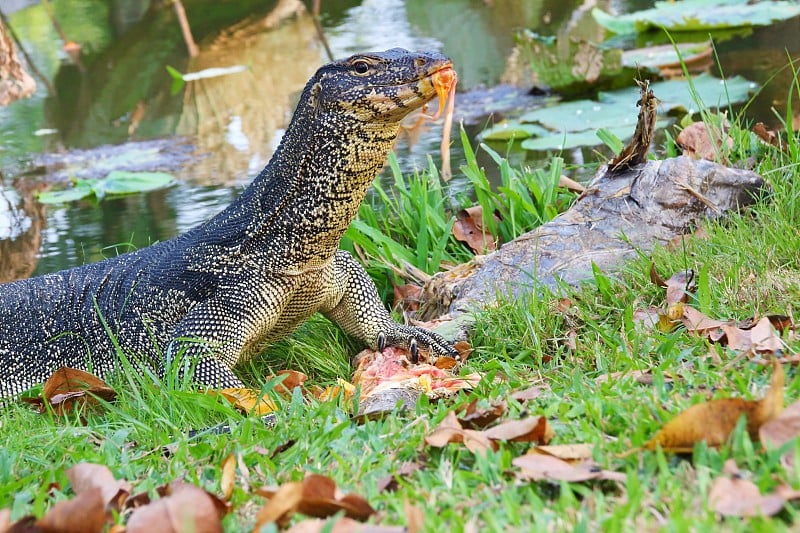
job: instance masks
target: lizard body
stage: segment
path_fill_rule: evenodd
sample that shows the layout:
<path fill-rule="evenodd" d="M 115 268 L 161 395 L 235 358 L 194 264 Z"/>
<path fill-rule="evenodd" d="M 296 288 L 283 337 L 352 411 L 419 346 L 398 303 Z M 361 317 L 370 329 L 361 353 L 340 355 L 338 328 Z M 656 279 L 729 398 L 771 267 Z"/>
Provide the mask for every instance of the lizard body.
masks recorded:
<path fill-rule="evenodd" d="M 362 54 L 321 67 L 305 87 L 294 115 L 272 160 L 235 201 L 215 217 L 176 238 L 106 260 L 47 275 L 0 285 L 0 397 L 15 395 L 46 379 L 60 365 L 84 369 L 104 378 L 117 367 L 119 349 L 138 364 L 163 373 L 166 358 L 179 355 L 195 362 L 194 381 L 209 387 L 242 387 L 231 368 L 291 332 L 318 310 L 373 349 L 395 344 L 416 351 L 418 345 L 437 355 L 457 355 L 454 349 L 436 333 L 395 323 L 379 299 L 376 288 L 361 265 L 346 252 L 338 250 L 339 243 L 393 144 L 401 119 L 436 95 L 430 76 L 453 65 L 443 55 L 394 49 L 380 53 Z"/>

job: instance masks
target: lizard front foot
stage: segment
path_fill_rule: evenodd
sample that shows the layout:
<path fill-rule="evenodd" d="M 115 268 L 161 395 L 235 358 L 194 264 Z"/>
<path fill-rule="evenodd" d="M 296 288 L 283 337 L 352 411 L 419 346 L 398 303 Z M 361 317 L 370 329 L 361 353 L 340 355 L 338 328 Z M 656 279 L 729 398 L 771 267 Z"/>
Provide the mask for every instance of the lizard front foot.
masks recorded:
<path fill-rule="evenodd" d="M 419 327 L 396 324 L 387 331 L 380 331 L 377 337 L 377 345 L 378 351 L 383 351 L 388 345 L 407 349 L 411 354 L 411 362 L 415 364 L 419 363 L 419 349 L 421 348 L 430 354 L 430 363 L 433 364 L 439 356 L 448 356 L 460 362 L 460 356 L 457 350 L 445 339 L 441 335 Z"/>

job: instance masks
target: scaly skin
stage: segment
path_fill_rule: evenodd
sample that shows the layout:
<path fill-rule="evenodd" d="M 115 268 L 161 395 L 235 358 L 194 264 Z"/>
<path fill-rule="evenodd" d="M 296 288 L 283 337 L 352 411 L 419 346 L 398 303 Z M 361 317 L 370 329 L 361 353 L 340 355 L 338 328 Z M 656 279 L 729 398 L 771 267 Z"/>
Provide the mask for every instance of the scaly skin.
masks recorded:
<path fill-rule="evenodd" d="M 291 332 L 318 310 L 373 349 L 389 345 L 427 349 L 435 356 L 457 354 L 445 340 L 432 332 L 395 323 L 379 299 L 375 285 L 361 266 L 346 252 L 338 251 L 339 242 L 391 148 L 402 118 L 435 96 L 430 75 L 452 65 L 446 57 L 436 53 L 414 53 L 397 49 L 359 55 L 321 67 L 306 86 L 290 125 L 270 162 L 239 198 L 217 216 L 177 238 L 104 261 L 0 286 L 0 397 L 16 394 L 44 380 L 60 365 L 86 369 L 103 378 L 117 367 L 119 349 L 137 364 L 163 374 L 166 360 L 177 355 L 195 364 L 194 381 L 209 387 L 242 387 L 230 369 Z"/>

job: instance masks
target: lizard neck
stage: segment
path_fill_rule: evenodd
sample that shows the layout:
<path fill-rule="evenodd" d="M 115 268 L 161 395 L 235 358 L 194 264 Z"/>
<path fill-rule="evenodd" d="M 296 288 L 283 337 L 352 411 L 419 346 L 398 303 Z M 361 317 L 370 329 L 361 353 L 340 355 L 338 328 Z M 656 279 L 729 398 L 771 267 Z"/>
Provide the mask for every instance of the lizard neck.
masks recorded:
<path fill-rule="evenodd" d="M 365 194 L 383 165 L 397 135 L 400 123 L 366 123 L 354 120 L 344 120 L 341 114 L 317 114 L 308 112 L 295 117 L 271 161 L 242 196 L 242 208 L 253 215 L 245 250 L 262 256 L 271 269 L 288 272 L 312 270 L 323 267 L 338 250 L 340 239 L 356 215 Z"/>

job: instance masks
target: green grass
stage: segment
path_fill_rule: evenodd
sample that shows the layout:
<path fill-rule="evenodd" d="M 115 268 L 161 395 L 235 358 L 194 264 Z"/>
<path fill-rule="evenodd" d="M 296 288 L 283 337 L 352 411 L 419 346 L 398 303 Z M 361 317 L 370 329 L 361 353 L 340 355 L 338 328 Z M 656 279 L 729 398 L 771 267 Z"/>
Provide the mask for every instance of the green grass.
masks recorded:
<path fill-rule="evenodd" d="M 710 397 L 761 398 L 769 382 L 769 370 L 722 350 L 723 366 L 708 357 L 709 344 L 682 331 L 662 333 L 635 328 L 630 319 L 633 309 L 663 302 L 663 291 L 648 281 L 649 257 L 630 262 L 621 273 L 570 291 L 574 309 L 569 317 L 552 311 L 553 297 L 544 295 L 508 301 L 480 314 L 471 341 L 476 349 L 463 372 L 480 371 L 490 377 L 474 393 L 443 402 L 420 401 L 415 410 L 358 425 L 350 420 L 351 403 L 282 398 L 275 428 L 242 416 L 217 398 L 157 386 L 129 372 L 111 383 L 120 392 L 117 402 L 81 420 L 75 415 L 65 418 L 37 414 L 14 404 L 0 413 L 0 508 L 10 508 L 14 519 L 30 514 L 40 516 L 55 502 L 72 496 L 64 470 L 80 460 L 107 464 L 117 477 L 133 481 L 135 492 L 150 490 L 173 479 L 185 479 L 218 494 L 221 462 L 229 453 L 240 453 L 254 487 L 301 479 L 305 472 L 328 474 L 345 490 L 360 493 L 381 513 L 383 524 L 406 524 L 403 503 L 406 499 L 424 510 L 426 531 L 462 531 L 473 525 L 480 531 L 707 531 L 789 531 L 798 518 L 800 507 L 790 503 L 776 518 L 720 519 L 708 506 L 708 490 L 726 460 L 732 457 L 764 493 L 784 482 L 800 489 L 800 469 L 784 470 L 776 453 L 766 453 L 741 430 L 720 450 L 698 446 L 690 458 L 643 450 L 621 459 L 620 455 L 645 443 L 663 424 L 682 409 Z M 713 317 L 742 319 L 757 314 L 799 312 L 800 288 L 800 138 L 791 138 L 788 154 L 763 147 L 746 130 L 734 129 L 735 145 L 729 156 L 733 162 L 754 158 L 757 170 L 770 180 L 774 194 L 743 213 L 706 225 L 710 238 L 690 241 L 680 252 L 657 249 L 652 258 L 662 276 L 691 267 L 699 273 L 698 306 Z M 550 389 L 525 406 L 509 401 L 511 419 L 526 413 L 547 415 L 556 433 L 554 443 L 593 443 L 598 464 L 627 474 L 626 483 L 518 483 L 510 460 L 528 450 L 525 443 L 509 443 L 482 458 L 457 445 L 432 450 L 422 440 L 453 406 L 469 398 L 506 399 L 511 391 L 544 379 Z M 429 269 L 446 260 L 462 260 L 455 247 L 432 258 L 433 244 L 417 249 L 412 243 L 423 219 L 429 222 L 429 242 L 444 242 L 449 221 L 445 191 L 433 180 L 408 180 L 393 197 L 379 191 L 390 217 L 402 216 L 377 227 L 394 242 L 374 251 L 376 264 L 392 246 L 403 246 Z M 359 348 L 325 320 L 315 319 L 242 371 L 251 378 L 285 368 L 302 369 L 323 385 L 350 374 L 348 358 Z M 243 489 L 241 479 L 233 495 L 234 513 L 225 518 L 226 531 L 249 531 L 262 500 Z M 375 485 L 381 478 L 396 471 L 403 461 L 425 461 L 425 467 L 402 480 L 396 493 L 379 493 Z M 627 377 L 602 382 L 601 375 L 649 368 L 656 378 L 651 386 Z M 229 423 L 233 433 L 187 438 L 187 429 Z M 786 403 L 800 398 L 800 385 L 795 368 L 787 367 Z M 572 353 L 562 342 L 570 328 L 576 330 L 578 349 Z M 425 217 L 407 209 L 421 209 L 418 194 L 424 197 Z M 290 441 L 295 444 L 273 457 L 270 452 Z M 177 443 L 168 459 L 163 456 L 162 446 Z M 683 378 L 669 384 L 666 374 Z M 795 340 L 789 350 L 795 354 L 800 348 Z"/>

